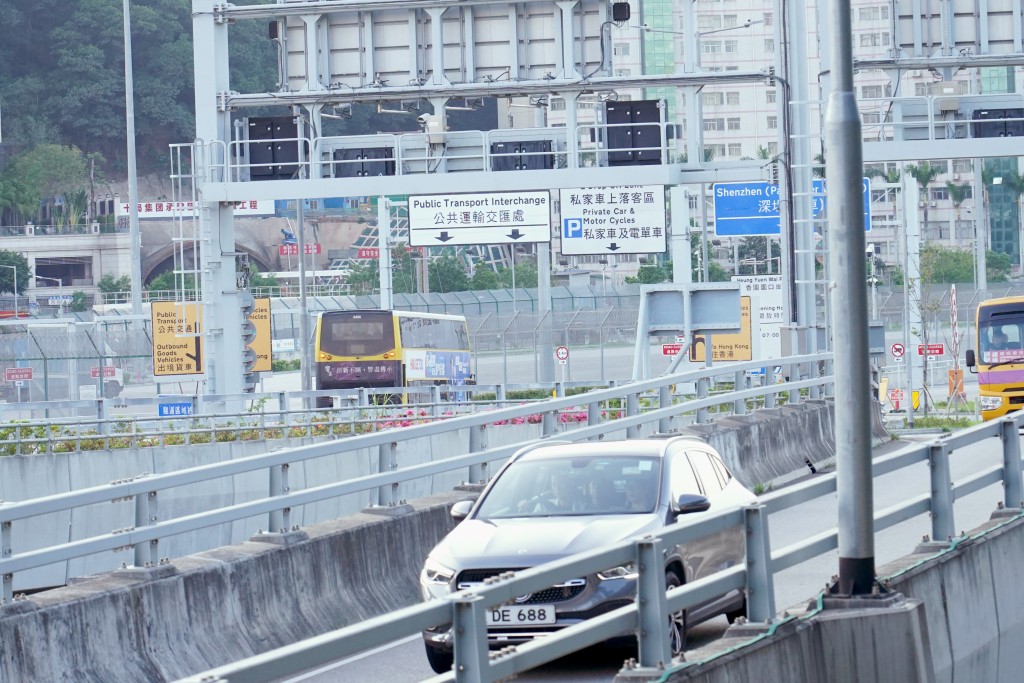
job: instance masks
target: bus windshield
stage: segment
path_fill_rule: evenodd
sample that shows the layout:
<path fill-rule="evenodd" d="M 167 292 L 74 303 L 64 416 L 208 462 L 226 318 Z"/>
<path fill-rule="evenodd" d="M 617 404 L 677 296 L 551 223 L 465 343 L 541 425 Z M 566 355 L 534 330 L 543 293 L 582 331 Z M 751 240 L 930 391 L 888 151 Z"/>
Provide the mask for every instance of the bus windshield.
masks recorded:
<path fill-rule="evenodd" d="M 395 349 L 394 329 L 391 313 L 386 311 L 376 312 L 341 312 L 324 316 L 320 342 L 320 351 L 336 356 L 378 356 Z"/>

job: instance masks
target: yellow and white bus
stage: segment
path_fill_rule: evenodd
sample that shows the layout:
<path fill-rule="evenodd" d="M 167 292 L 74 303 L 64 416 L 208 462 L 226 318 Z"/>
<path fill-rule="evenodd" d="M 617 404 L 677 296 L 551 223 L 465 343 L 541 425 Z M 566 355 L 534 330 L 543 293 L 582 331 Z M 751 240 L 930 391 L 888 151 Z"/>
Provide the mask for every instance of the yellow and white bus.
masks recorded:
<path fill-rule="evenodd" d="M 992 420 L 1024 407 L 1024 297 L 1005 297 L 981 302 L 977 308 L 975 348 L 966 350 L 966 366 L 978 375 L 980 412 L 983 420 Z"/>
<path fill-rule="evenodd" d="M 464 385 L 473 383 L 469 334 L 465 317 L 457 315 L 367 309 L 320 312 L 315 331 L 316 390 L 345 390 L 380 387 L 406 387 L 418 385 Z M 328 407 L 333 403 L 332 397 L 318 397 L 317 407 Z M 401 402 L 403 396 L 388 396 L 386 401 L 392 403 Z"/>

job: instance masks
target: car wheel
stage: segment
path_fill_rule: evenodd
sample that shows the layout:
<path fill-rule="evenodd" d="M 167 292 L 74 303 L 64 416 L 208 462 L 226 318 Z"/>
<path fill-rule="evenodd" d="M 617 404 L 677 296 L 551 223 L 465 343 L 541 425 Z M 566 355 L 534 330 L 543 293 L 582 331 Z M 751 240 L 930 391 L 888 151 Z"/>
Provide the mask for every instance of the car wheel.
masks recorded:
<path fill-rule="evenodd" d="M 726 617 L 730 623 L 735 623 L 740 618 L 746 618 L 747 614 L 747 603 L 745 594 L 743 600 L 739 607 L 726 613 Z"/>
<path fill-rule="evenodd" d="M 681 610 L 669 615 L 669 631 L 671 652 L 673 657 L 677 657 L 682 656 L 686 647 L 686 633 L 687 627 L 685 610 Z M 666 572 L 666 584 L 667 590 L 682 586 L 682 581 L 675 571 L 670 570 Z"/>
<path fill-rule="evenodd" d="M 428 662 L 433 671 L 439 674 L 449 672 L 453 667 L 454 656 L 452 652 L 435 648 L 425 643 L 425 648 Z"/>

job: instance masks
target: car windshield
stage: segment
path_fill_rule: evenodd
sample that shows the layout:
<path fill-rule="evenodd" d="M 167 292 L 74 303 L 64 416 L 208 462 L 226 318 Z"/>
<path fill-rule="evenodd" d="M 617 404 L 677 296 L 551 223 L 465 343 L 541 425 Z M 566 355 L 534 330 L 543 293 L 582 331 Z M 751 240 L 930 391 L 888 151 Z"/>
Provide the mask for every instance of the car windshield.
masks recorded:
<path fill-rule="evenodd" d="M 651 457 L 602 455 L 554 458 L 526 456 L 508 467 L 493 484 L 474 516 L 479 519 L 648 513 L 653 511 L 657 502 L 660 478 L 660 460 Z"/>

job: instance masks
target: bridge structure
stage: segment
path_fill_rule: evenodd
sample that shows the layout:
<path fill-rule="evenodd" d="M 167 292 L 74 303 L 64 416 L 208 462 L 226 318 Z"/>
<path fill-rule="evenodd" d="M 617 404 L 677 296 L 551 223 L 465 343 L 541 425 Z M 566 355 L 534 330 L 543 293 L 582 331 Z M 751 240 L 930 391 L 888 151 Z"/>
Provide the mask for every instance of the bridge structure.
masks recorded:
<path fill-rule="evenodd" d="M 619 632 L 644 631 L 644 652 L 628 680 L 648 680 L 680 667 L 662 658 L 657 615 L 684 607 L 727 587 L 745 588 L 751 596 L 751 621 L 769 622 L 773 634 L 804 623 L 774 612 L 772 575 L 836 546 L 835 531 L 819 533 L 785 549 L 765 546 L 767 520 L 797 502 L 836 491 L 834 474 L 763 496 L 757 509 L 725 511 L 672 530 L 652 546 L 621 544 L 521 573 L 480 594 L 456 594 L 451 599 L 413 608 L 419 559 L 450 526 L 446 513 L 449 502 L 466 495 L 520 445 L 552 436 L 574 440 L 641 436 L 655 432 L 695 433 L 713 443 L 743 480 L 756 483 L 803 468 L 807 459 L 826 465 L 832 451 L 832 402 L 799 403 L 800 393 L 828 396 L 831 378 L 820 372 L 828 356 L 793 357 L 805 366 L 801 380 L 738 391 L 677 404 L 667 397 L 673 384 L 699 379 L 691 373 L 436 422 L 401 426 L 401 440 L 392 429 L 269 451 L 257 440 L 248 455 L 233 451 L 228 461 L 219 437 L 208 444 L 209 464 L 180 468 L 181 463 L 201 457 L 198 444 L 182 459 L 166 447 L 157 451 L 175 469 L 0 505 L 0 569 L 6 595 L 0 610 L 0 642 L 18 657 L 4 659 L 4 680 L 26 680 L 26 672 L 88 671 L 107 680 L 197 678 L 193 680 L 264 680 L 367 649 L 431 623 L 465 619 L 466 633 L 479 635 L 481 607 L 607 562 L 614 564 L 657 549 L 657 544 L 692 540 L 723 525 L 744 524 L 749 534 L 747 564 L 676 592 L 647 594 L 639 604 L 653 606 L 620 610 L 584 629 L 489 659 L 479 637 L 458 644 L 459 668 L 442 680 L 495 681 Z M 1015 418 L 876 460 L 876 477 L 922 460 L 930 463 L 932 495 L 915 496 L 876 514 L 879 530 L 921 513 L 931 516 L 931 538 L 953 540 L 930 551 L 964 545 L 952 509 L 953 501 L 1002 480 L 1011 522 L 1019 495 L 1020 451 Z M 950 453 L 980 439 L 1002 440 L 1001 457 L 971 464 L 970 476 L 950 477 Z M 33 596 L 19 596 L 14 583 L 39 571 L 78 576 L 83 569 L 94 578 Z M 126 473 L 146 462 L 139 453 L 112 453 L 91 466 L 106 475 L 113 466 Z M 155 617 L 165 625 L 138 640 L 118 637 L 116 623 L 150 623 Z M 395 550 L 380 554 L 381 565 L 353 561 L 358 543 Z M 200 538 L 204 529 L 210 532 L 200 544 L 212 548 L 236 538 L 243 543 L 198 554 L 179 538 Z M 89 619 L 94 628 L 71 634 L 49 630 L 65 620 Z M 276 598 L 253 615 L 249 603 L 266 601 L 266 591 L 247 592 L 271 580 Z M 18 649 L 12 641 L 27 634 L 37 643 L 63 643 L 57 648 Z M 775 407 L 751 415 L 746 402 L 768 395 Z M 586 421 L 567 424 L 558 417 L 585 404 Z M 134 557 L 123 570 L 109 571 L 118 549 Z M 928 680 L 902 665 L 896 671 L 907 680 Z M 56 538 L 69 519 L 74 530 L 71 541 Z M 745 372 L 748 367 L 700 371 L 706 375 Z M 310 615 L 314 605 L 333 605 L 331 614 Z M 711 423 L 699 417 L 702 409 L 725 416 Z M 923 623 L 913 610 L 899 628 Z M 312 642 L 291 644 L 293 635 L 317 636 Z M 621 406 L 622 415 L 607 420 L 609 405 Z M 232 496 L 212 496 L 220 480 Z M 302 577 L 307 572 L 326 574 L 311 583 Z M 95 649 L 115 644 L 108 659 Z M 381 604 L 404 610 L 380 615 Z M 235 607 L 207 611 L 204 606 L 231 604 Z M 212 649 L 196 645 L 208 639 L 219 643 Z M 337 633 L 329 625 L 351 624 Z M 922 657 L 934 657 L 911 642 Z M 952 629 L 964 624 L 949 616 Z"/>

